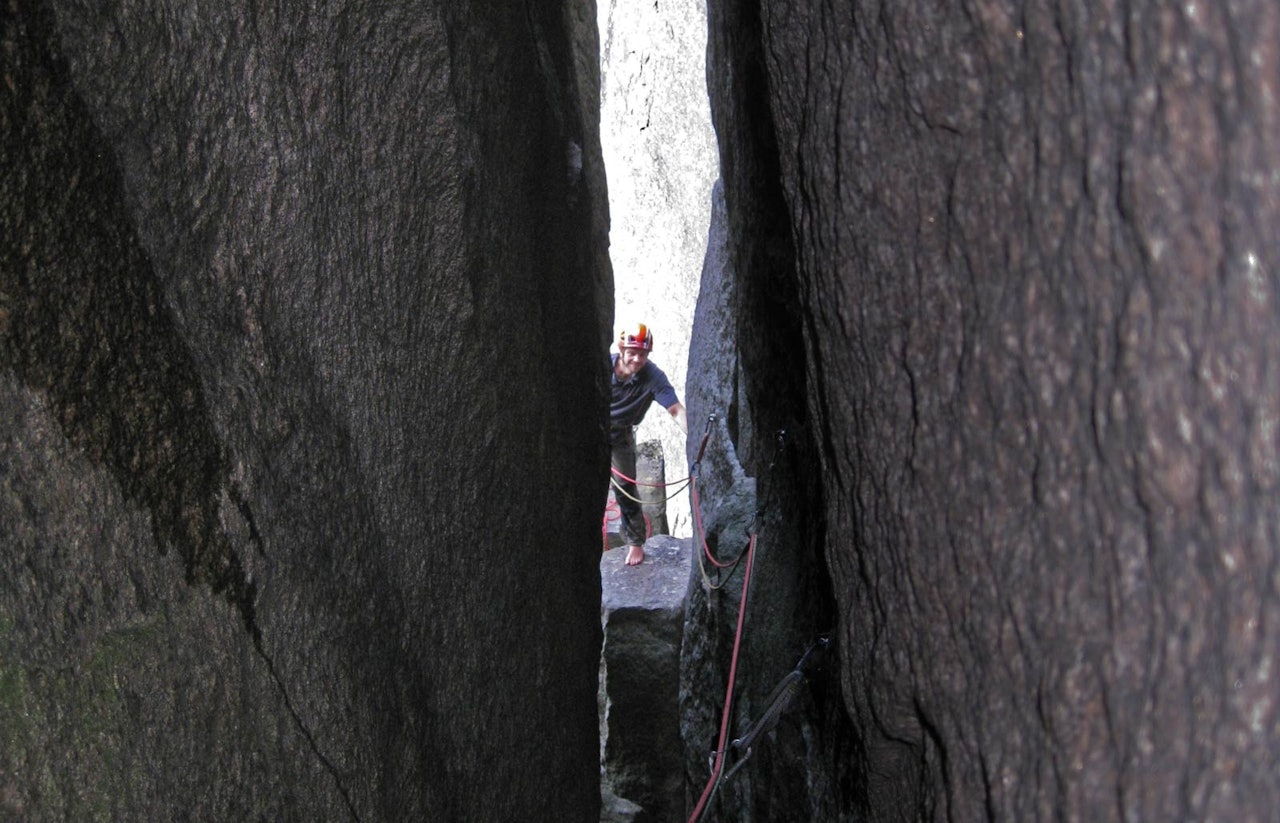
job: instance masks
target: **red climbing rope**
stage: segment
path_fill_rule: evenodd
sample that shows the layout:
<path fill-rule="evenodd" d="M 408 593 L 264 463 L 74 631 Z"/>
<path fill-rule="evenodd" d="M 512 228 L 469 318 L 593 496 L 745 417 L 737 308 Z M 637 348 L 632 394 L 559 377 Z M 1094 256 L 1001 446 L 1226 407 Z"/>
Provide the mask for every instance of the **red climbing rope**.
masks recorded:
<path fill-rule="evenodd" d="M 713 771 L 689 819 L 689 823 L 697 823 L 720 782 L 724 766 L 727 736 L 730 723 L 736 671 L 747 608 L 747 598 L 751 576 L 756 537 L 753 532 L 746 550 L 746 561 L 735 636 L 722 719 Z"/>
<path fill-rule="evenodd" d="M 707 543 L 702 523 L 696 485 L 697 466 L 707 439 L 704 434 L 703 444 L 691 473 L 691 496 L 696 527 L 702 544 L 703 555 L 719 569 L 734 567 L 745 556 L 746 560 L 738 615 L 719 736 L 712 773 L 689 819 L 689 823 L 698 823 L 723 779 L 726 756 L 726 741 L 731 721 L 736 672 L 741 646 L 757 539 L 756 527 L 763 509 L 758 509 L 749 532 L 749 541 L 745 547 L 732 561 L 724 562 L 715 557 Z M 714 584 L 708 578 L 700 555 L 700 570 L 707 585 L 716 589 L 728 580 L 719 580 Z M 778 434 L 778 449 L 780 453 L 784 442 L 785 432 L 780 430 Z M 712 422 L 713 417 L 708 422 L 708 431 Z M 776 456 L 770 470 L 776 462 Z"/>
<path fill-rule="evenodd" d="M 700 504 L 695 480 L 691 485 L 691 494 L 695 524 L 703 554 L 716 568 L 727 568 L 736 564 L 741 555 L 730 561 L 721 561 L 714 555 L 706 541 L 705 531 L 700 514 Z"/>
<path fill-rule="evenodd" d="M 629 477 L 615 468 L 611 467 L 611 472 L 615 477 L 624 482 L 630 482 L 640 487 L 653 488 L 664 488 L 690 482 L 691 476 L 669 483 L 645 483 L 633 478 Z"/>
<path fill-rule="evenodd" d="M 611 479 L 611 484 L 616 494 L 620 494 L 639 504 L 647 504 L 647 502 L 626 490 L 618 478 L 635 483 L 636 481 L 632 480 L 624 475 L 618 474 L 618 476 Z M 660 502 L 664 503 L 673 499 L 684 491 L 692 481 L 692 476 L 677 482 L 684 484 L 655 503 Z M 649 488 L 659 488 L 668 487 L 668 484 L 651 484 L 637 483 L 637 485 Z"/>
<path fill-rule="evenodd" d="M 665 503 L 684 491 L 693 481 L 692 475 L 672 483 L 643 483 L 626 475 L 611 466 L 611 485 L 616 495 L 620 494 L 639 504 L 648 505 L 648 503 L 624 490 L 618 481 L 634 483 L 637 487 L 654 488 L 665 488 L 685 483 L 660 501 Z M 615 498 L 606 503 L 602 529 L 603 550 L 608 552 L 608 529 L 610 522 L 621 518 L 621 512 Z M 652 525 L 649 517 L 645 515 L 646 540 L 652 536 Z"/>
<path fill-rule="evenodd" d="M 710 434 L 712 424 L 716 418 L 713 413 L 708 418 L 705 430 L 702 436 L 698 452 L 689 476 L 670 483 L 643 483 L 634 478 L 629 477 L 612 466 L 610 468 L 612 475 L 611 484 L 616 493 L 621 493 L 637 503 L 646 503 L 620 487 L 618 480 L 632 483 L 638 487 L 655 488 L 680 487 L 666 497 L 662 502 L 669 501 L 686 489 L 693 486 L 696 472 L 705 451 Z M 608 551 L 608 527 L 611 520 L 619 519 L 621 514 L 616 502 L 611 500 L 606 506 L 602 528 L 602 539 L 604 550 Z M 651 534 L 651 525 L 649 518 L 645 515 L 646 531 L 646 540 Z M 696 500 L 694 504 L 695 518 L 697 515 Z M 705 536 L 701 541 L 706 548 Z"/>

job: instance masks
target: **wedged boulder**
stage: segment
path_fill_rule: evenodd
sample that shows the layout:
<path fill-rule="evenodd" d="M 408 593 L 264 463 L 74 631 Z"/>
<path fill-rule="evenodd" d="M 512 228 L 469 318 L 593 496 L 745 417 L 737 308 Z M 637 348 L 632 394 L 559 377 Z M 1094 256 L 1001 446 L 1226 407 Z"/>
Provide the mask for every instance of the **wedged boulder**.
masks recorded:
<path fill-rule="evenodd" d="M 690 540 L 658 535 L 645 542 L 646 561 L 638 566 L 625 566 L 625 550 L 617 549 L 606 553 L 600 563 L 602 587 L 601 620 L 604 632 L 602 672 L 604 754 L 603 777 L 607 792 L 638 805 L 623 818 L 636 821 L 667 821 L 681 819 L 684 809 L 683 761 L 679 719 L 680 658 L 691 550 Z"/>

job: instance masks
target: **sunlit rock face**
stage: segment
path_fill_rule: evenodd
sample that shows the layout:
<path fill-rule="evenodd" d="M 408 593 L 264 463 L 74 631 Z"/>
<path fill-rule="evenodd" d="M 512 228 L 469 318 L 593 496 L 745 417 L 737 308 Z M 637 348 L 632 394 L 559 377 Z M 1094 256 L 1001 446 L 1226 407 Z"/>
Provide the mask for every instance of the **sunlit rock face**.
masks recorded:
<path fill-rule="evenodd" d="M 852 726 L 852 774 L 834 791 L 856 819 L 1267 819 L 1278 805 L 1277 577 L 1280 387 L 1277 295 L 1280 145 L 1273 102 L 1280 19 L 1272 3 L 1132 3 L 1113 11 L 1031 4 L 711 3 L 709 7 L 711 102 L 721 151 L 739 395 L 735 451 L 758 484 L 775 545 L 797 534 L 796 563 L 821 562 L 835 597 L 839 689 Z M 730 818 L 765 808 L 777 783 L 763 766 L 748 789 L 720 793 Z M 765 486 L 813 491 L 820 503 L 787 507 L 771 503 Z M 778 428 L 794 432 L 781 468 L 768 469 Z M 760 618 L 795 626 L 798 612 L 779 610 Z"/>
<path fill-rule="evenodd" d="M 0 345 L 0 819 L 597 820 L 600 805 L 595 695 L 599 646 L 599 513 L 607 466 L 602 425 L 609 302 L 603 175 L 593 113 L 598 105 L 594 6 L 574 3 L 505 8 L 449 2 L 168 6 L 31 1 L 3 11 Z"/>
<path fill-rule="evenodd" d="M 615 274 L 614 306 L 617 323 L 646 322 L 657 340 L 652 359 L 665 371 L 684 402 L 686 391 L 686 366 L 699 371 L 703 364 L 689 362 L 689 342 L 707 233 L 711 186 L 718 170 L 706 88 L 706 12 L 703 0 L 663 0 L 659 2 L 599 0 L 601 83 L 600 125 L 602 149 L 608 171 L 610 256 Z M 639 428 L 639 441 L 656 440 L 662 444 L 668 480 L 673 484 L 688 475 L 683 457 L 685 437 L 666 411 L 654 405 Z M 677 494 L 668 508 L 670 533 L 684 537 L 691 533 L 688 495 Z"/>

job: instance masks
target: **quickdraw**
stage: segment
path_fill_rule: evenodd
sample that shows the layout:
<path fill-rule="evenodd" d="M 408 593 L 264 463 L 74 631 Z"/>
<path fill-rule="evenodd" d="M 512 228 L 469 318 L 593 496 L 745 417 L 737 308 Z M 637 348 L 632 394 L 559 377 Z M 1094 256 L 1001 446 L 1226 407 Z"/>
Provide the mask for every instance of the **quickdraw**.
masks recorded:
<path fill-rule="evenodd" d="M 783 715 L 791 708 L 801 691 L 801 687 L 807 683 L 810 671 L 819 666 L 831 642 L 830 633 L 825 633 L 817 638 L 806 651 L 793 669 L 777 685 L 766 700 L 766 708 L 741 737 L 735 739 L 729 744 L 736 756 L 736 763 L 724 774 L 723 781 L 730 780 L 746 763 L 755 751 L 755 743 L 763 735 L 775 728 Z"/>

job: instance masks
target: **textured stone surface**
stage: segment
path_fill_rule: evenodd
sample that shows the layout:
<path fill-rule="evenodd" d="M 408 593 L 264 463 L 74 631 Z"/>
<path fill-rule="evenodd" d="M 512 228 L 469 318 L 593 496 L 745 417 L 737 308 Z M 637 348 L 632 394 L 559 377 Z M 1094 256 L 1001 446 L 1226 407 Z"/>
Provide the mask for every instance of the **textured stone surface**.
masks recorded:
<path fill-rule="evenodd" d="M 785 467 L 787 483 L 814 483 L 813 539 L 821 542 L 839 607 L 838 650 L 844 700 L 856 728 L 851 795 L 859 819 L 1270 819 L 1278 805 L 1277 577 L 1280 387 L 1277 300 L 1280 140 L 1275 105 L 1280 15 L 1273 3 L 1132 3 L 1092 8 L 1043 2 L 973 4 L 760 2 L 709 3 L 712 99 L 725 183 L 728 257 L 734 265 L 740 382 L 754 426 L 737 445 L 756 478 L 775 427 L 791 415 L 813 459 Z M 733 800 L 730 818 L 757 812 L 770 803 L 764 784 Z"/>
<path fill-rule="evenodd" d="M 747 390 L 748 362 L 739 338 L 740 283 L 728 245 L 730 235 L 723 185 L 715 185 L 710 236 L 703 272 L 690 359 L 708 364 L 690 384 L 690 463 L 697 461 L 696 486 L 699 513 L 694 540 L 698 553 L 708 550 L 723 564 L 742 557 L 736 565 L 719 568 L 711 560 L 699 560 L 689 581 L 689 603 L 683 648 L 680 704 L 688 809 L 694 809 L 712 774 L 707 757 L 717 749 L 746 565 L 745 551 L 754 532 L 757 536 L 727 743 L 739 736 L 761 715 L 771 692 L 817 635 L 835 627 L 835 610 L 820 553 L 821 516 L 803 430 L 780 404 L 799 400 L 803 395 L 790 384 L 798 375 L 788 362 L 776 363 L 769 384 L 777 390 L 760 399 Z M 844 820 L 853 804 L 849 723 L 839 696 L 838 667 L 830 666 L 816 673 L 793 708 L 761 742 L 748 762 L 720 787 L 708 808 L 728 820 L 754 813 L 767 820 Z M 748 325 L 751 339 L 762 345 L 783 346 L 784 326 Z M 762 424 L 774 435 L 757 434 Z M 776 435 L 786 432 L 781 449 Z"/>
<path fill-rule="evenodd" d="M 395 6 L 350 3 L 171 6 L 67 2 L 5 3 L 1 13 L 4 83 L 0 87 L 0 427 L 0 817 L 7 819 L 596 819 L 599 802 L 594 702 L 600 633 L 597 523 L 607 464 L 603 431 L 609 291 L 603 177 L 593 113 L 598 101 L 593 4 L 544 4 L 532 9 L 434 2 Z"/>
<path fill-rule="evenodd" d="M 248 9 L 48 1 L 3 5 L 0 104 L 0 731 L 0 817 L 20 819 L 569 819 L 597 817 L 598 514 L 605 477 L 603 355 L 610 312 L 602 156 L 589 112 L 596 103 L 593 5 L 262 3 Z M 1280 11 L 1260 0 L 1223 4 L 853 3 L 711 1 L 708 49 L 725 207 L 712 230 L 689 372 L 705 372 L 707 388 L 687 387 L 693 436 L 717 413 L 703 473 L 707 542 L 718 554 L 740 549 L 752 524 L 759 538 L 732 720 L 739 734 L 818 631 L 836 628 L 834 658 L 711 808 L 723 819 L 1269 819 L 1279 805 L 1276 650 L 1280 385 L 1276 299 L 1280 194 L 1276 74 Z M 742 570 L 717 592 L 693 581 L 680 698 L 688 806 L 702 788 L 726 679 Z M 504 379 L 512 340 L 524 347 L 520 381 Z M 560 524 L 531 540 L 529 523 Z"/>
<path fill-rule="evenodd" d="M 607 552 L 601 560 L 602 602 L 601 617 L 604 633 L 602 684 L 605 692 L 604 779 L 610 792 L 638 806 L 623 813 L 625 804 L 616 803 L 613 818 L 642 821 L 669 821 L 683 818 L 684 784 L 678 715 L 680 654 L 690 562 L 690 541 L 659 535 L 645 542 L 646 561 L 638 566 L 625 566 L 625 550 Z"/>

